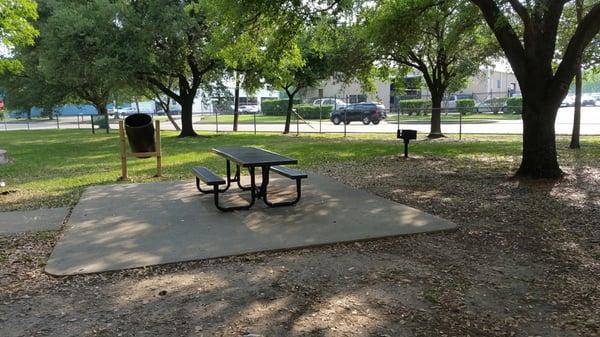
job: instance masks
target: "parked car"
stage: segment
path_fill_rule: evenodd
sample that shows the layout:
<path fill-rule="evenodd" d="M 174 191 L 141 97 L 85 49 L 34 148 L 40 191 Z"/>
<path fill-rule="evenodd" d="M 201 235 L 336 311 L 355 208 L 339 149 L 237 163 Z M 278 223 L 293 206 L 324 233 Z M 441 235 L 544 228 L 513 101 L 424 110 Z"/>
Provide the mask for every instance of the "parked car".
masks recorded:
<path fill-rule="evenodd" d="M 259 111 L 258 105 L 253 105 L 250 104 L 246 105 L 240 105 L 239 108 L 239 112 L 243 114 L 246 113 L 252 114 L 254 113 L 258 113 Z"/>
<path fill-rule="evenodd" d="M 331 120 L 333 124 L 338 125 L 342 122 L 348 124 L 353 121 L 362 121 L 366 125 L 372 123 L 376 126 L 382 120 L 386 118 L 385 108 L 382 104 L 371 102 L 367 102 L 365 103 L 359 103 L 347 105 L 344 109 L 335 109 L 331 114 Z"/>
<path fill-rule="evenodd" d="M 127 116 L 132 114 L 137 113 L 137 109 L 134 107 L 122 107 L 117 109 L 118 114 L 122 116 Z"/>
<path fill-rule="evenodd" d="M 495 113 L 502 112 L 504 113 L 506 109 L 506 99 L 492 98 L 483 101 L 475 105 L 475 110 L 477 113 L 490 112 Z"/>
<path fill-rule="evenodd" d="M 347 103 L 340 99 L 330 98 L 323 98 L 321 99 L 317 99 L 313 101 L 314 106 L 315 105 L 331 105 L 335 106 L 336 109 L 344 109 L 347 105 Z"/>
<path fill-rule="evenodd" d="M 575 97 L 573 95 L 569 95 L 564 98 L 564 99 L 561 103 L 561 107 L 567 107 L 574 106 L 575 101 Z"/>
<path fill-rule="evenodd" d="M 581 105 L 584 106 L 595 106 L 596 104 L 596 99 L 591 95 L 582 95 L 581 101 Z"/>
<path fill-rule="evenodd" d="M 446 98 L 442 103 L 442 108 L 444 109 L 455 110 L 457 106 L 458 100 L 465 99 L 473 99 L 473 95 L 471 94 L 457 94 L 455 95 L 451 95 Z"/>

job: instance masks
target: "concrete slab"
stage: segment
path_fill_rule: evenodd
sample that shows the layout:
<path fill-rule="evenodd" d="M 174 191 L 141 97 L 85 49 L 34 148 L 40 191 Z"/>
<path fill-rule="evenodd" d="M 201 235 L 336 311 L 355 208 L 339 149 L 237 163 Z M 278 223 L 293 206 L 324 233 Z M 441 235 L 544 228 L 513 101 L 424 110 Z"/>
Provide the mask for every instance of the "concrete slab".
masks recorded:
<path fill-rule="evenodd" d="M 303 182 L 303 198 L 295 207 L 267 208 L 260 199 L 252 210 L 229 213 L 222 213 L 214 207 L 212 196 L 199 194 L 192 182 L 166 182 L 147 184 L 127 184 L 89 187 L 71 214 L 62 239 L 56 246 L 47 264 L 46 272 L 56 275 L 65 275 L 100 272 L 168 263 L 228 256 L 261 251 L 285 249 L 340 242 L 453 229 L 456 224 L 392 201 L 341 184 L 330 178 L 309 174 L 309 178 Z M 274 179 L 274 191 L 289 193 L 292 182 L 287 179 Z"/>
<path fill-rule="evenodd" d="M 60 229 L 68 212 L 68 208 L 54 208 L 50 209 L 42 209 L 27 211 L 1 212 L 0 215 L 0 234 L 10 234 L 29 231 L 54 230 Z"/>

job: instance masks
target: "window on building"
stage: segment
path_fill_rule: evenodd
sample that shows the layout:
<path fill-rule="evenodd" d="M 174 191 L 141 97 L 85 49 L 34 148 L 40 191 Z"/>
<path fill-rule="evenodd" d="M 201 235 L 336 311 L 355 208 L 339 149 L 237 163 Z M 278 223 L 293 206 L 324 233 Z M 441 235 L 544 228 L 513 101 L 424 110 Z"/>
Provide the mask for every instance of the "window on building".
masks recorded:
<path fill-rule="evenodd" d="M 349 95 L 348 98 L 350 104 L 357 103 L 366 102 L 367 100 L 367 96 L 362 94 L 358 95 Z"/>
<path fill-rule="evenodd" d="M 501 87 L 501 80 L 497 80 L 497 88 L 500 89 Z"/>

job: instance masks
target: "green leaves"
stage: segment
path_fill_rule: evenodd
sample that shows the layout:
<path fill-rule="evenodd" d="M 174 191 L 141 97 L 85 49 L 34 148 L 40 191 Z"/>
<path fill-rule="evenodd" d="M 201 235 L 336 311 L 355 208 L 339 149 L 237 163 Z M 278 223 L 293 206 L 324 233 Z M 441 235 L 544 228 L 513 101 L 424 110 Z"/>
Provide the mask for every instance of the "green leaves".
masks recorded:
<path fill-rule="evenodd" d="M 6 71 L 13 73 L 19 73 L 23 71 L 23 66 L 18 60 L 9 56 L 13 48 L 17 46 L 32 45 L 39 33 L 32 24 L 31 21 L 36 20 L 38 16 L 36 3 L 31 0 L 16 0 L 8 1 L 4 0 L 0 2 L 0 74 Z"/>

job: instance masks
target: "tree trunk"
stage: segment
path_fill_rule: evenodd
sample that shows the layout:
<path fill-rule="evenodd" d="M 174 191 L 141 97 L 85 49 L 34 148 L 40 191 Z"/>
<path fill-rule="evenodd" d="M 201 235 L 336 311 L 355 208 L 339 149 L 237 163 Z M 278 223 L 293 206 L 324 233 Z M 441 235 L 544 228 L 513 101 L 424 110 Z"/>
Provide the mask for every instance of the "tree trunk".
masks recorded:
<path fill-rule="evenodd" d="M 293 111 L 294 97 L 295 93 L 291 94 L 288 94 L 288 105 L 287 109 L 285 125 L 284 129 L 283 134 L 288 134 L 290 130 L 291 115 Z"/>
<path fill-rule="evenodd" d="M 108 120 L 108 114 L 107 103 L 99 102 L 101 103 L 94 103 L 95 106 L 97 111 L 98 115 L 104 115 Z"/>
<path fill-rule="evenodd" d="M 432 100 L 431 121 L 431 127 L 429 135 L 427 137 L 431 139 L 439 138 L 444 137 L 441 131 L 441 103 L 444 95 L 436 94 L 432 93 L 431 102 Z"/>
<path fill-rule="evenodd" d="M 572 149 L 580 149 L 580 131 L 581 111 L 582 89 L 582 76 L 581 65 L 580 65 L 576 75 L 575 81 L 576 87 L 576 92 L 574 106 L 574 118 L 573 127 L 570 145 L 569 147 Z"/>
<path fill-rule="evenodd" d="M 570 145 L 569 147 L 572 149 L 580 149 L 580 129 L 581 113 L 582 79 L 582 69 L 581 58 L 579 58 L 575 77 L 576 91 L 575 101 L 574 108 L 574 118 L 573 127 Z M 576 13 L 577 23 L 580 24 L 583 14 L 583 0 L 576 0 Z"/>
<path fill-rule="evenodd" d="M 193 130 L 192 112 L 194 97 L 195 95 L 190 94 L 182 98 L 181 102 L 179 102 L 181 106 L 181 131 L 178 137 L 196 137 L 199 135 Z"/>
<path fill-rule="evenodd" d="M 233 132 L 238 131 L 239 111 L 239 101 L 240 83 L 238 75 L 236 73 L 236 78 L 234 96 L 234 111 L 233 128 Z"/>
<path fill-rule="evenodd" d="M 164 110 L 168 119 L 174 127 L 176 131 L 181 131 L 181 129 L 177 123 L 174 119 L 170 112 L 169 108 L 168 107 Z"/>
<path fill-rule="evenodd" d="M 562 177 L 563 173 L 559 166 L 557 159 L 555 132 L 555 119 L 558 106 L 550 106 L 543 95 L 539 95 L 539 97 L 530 97 L 524 96 L 523 101 L 523 152 L 521 165 L 516 174 L 517 176 L 537 179 L 540 178 L 557 178 Z"/>

